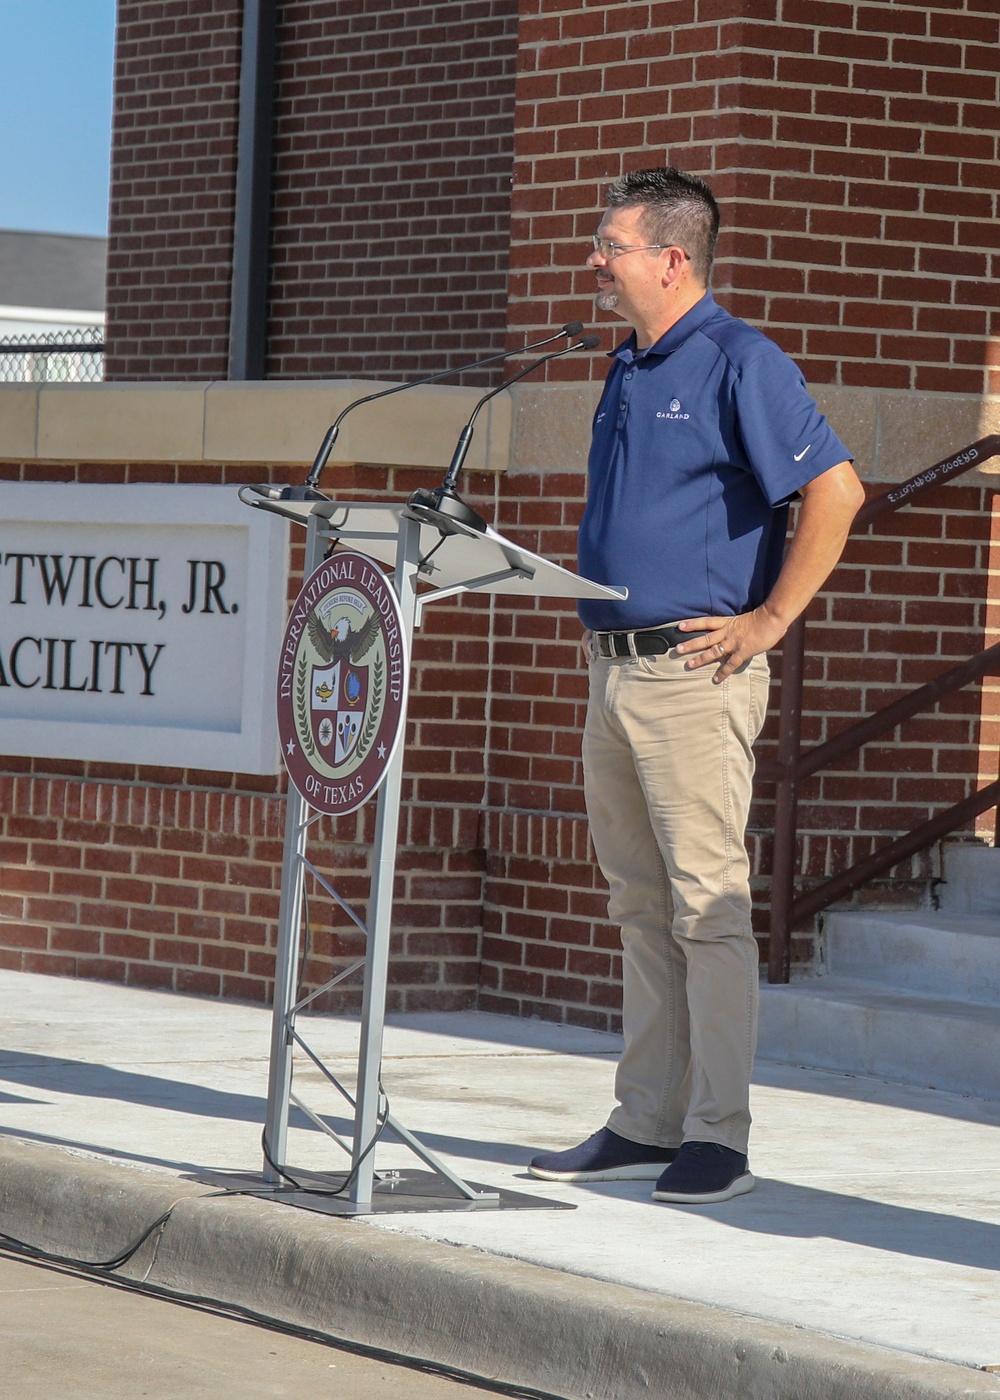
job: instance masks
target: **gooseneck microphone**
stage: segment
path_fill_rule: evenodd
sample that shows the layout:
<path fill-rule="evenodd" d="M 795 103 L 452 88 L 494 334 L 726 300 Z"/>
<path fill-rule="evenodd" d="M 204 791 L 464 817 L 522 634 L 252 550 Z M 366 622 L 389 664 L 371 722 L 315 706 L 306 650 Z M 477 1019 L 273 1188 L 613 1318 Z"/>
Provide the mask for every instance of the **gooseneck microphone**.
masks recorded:
<path fill-rule="evenodd" d="M 419 489 L 408 500 L 408 508 L 421 519 L 436 524 L 443 533 L 448 533 L 448 521 L 452 519 L 483 533 L 487 527 L 487 521 L 461 499 L 455 488 L 472 440 L 476 419 L 481 409 L 495 396 L 546 363 L 563 355 L 580 350 L 592 350 L 600 344 L 600 335 L 590 334 L 582 339 L 536 359 L 522 370 L 488 392 L 477 402 L 469 419 L 459 436 L 449 468 L 440 486 L 431 490 Z M 573 336 L 579 333 L 580 326 L 571 328 Z"/>
<path fill-rule="evenodd" d="M 326 433 L 306 480 L 303 487 L 315 490 L 337 438 L 342 422 L 351 411 L 362 405 L 393 394 L 496 363 L 517 355 L 528 353 L 552 342 L 562 336 L 570 338 L 577 336 L 583 329 L 582 322 L 573 322 L 565 325 L 557 332 L 533 344 L 506 351 L 454 368 L 443 370 L 417 380 L 398 385 L 361 397 L 347 405 L 341 412 Z"/>

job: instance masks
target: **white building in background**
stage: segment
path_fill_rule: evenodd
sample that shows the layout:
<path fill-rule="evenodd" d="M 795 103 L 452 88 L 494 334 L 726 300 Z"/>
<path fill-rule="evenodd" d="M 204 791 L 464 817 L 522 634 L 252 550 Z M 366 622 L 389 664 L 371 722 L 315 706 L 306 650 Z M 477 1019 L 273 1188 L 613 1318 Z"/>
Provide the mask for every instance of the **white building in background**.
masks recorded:
<path fill-rule="evenodd" d="M 91 380 L 102 378 L 102 355 L 83 347 L 104 344 L 107 238 L 0 229 L 0 382 Z"/>

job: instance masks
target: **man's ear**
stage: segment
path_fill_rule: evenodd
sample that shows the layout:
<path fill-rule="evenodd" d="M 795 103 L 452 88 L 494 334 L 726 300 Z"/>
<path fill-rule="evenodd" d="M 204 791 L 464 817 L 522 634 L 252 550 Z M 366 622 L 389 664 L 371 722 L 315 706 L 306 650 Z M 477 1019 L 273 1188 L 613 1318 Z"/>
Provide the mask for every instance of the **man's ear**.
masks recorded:
<path fill-rule="evenodd" d="M 669 248 L 667 254 L 662 281 L 665 287 L 675 283 L 679 280 L 680 274 L 687 260 L 680 248 Z"/>

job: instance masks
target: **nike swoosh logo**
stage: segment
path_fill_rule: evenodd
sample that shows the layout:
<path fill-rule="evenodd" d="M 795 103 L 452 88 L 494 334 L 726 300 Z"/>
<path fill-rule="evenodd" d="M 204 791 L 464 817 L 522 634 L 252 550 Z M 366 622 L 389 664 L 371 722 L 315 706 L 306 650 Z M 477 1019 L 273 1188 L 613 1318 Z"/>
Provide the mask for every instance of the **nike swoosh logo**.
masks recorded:
<path fill-rule="evenodd" d="M 793 456 L 793 460 L 797 462 L 801 461 L 811 448 L 811 443 L 802 452 Z"/>

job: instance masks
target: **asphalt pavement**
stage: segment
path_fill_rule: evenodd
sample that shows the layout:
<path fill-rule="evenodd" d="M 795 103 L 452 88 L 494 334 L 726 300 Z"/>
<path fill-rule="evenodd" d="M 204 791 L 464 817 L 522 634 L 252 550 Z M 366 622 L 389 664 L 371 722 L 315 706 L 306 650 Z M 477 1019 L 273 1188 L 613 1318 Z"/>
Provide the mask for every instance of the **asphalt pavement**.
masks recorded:
<path fill-rule="evenodd" d="M 58 1395 L 76 1400 L 194 1400 L 332 1400 L 489 1400 L 489 1391 L 438 1374 L 376 1359 L 187 1303 L 173 1303 L 63 1270 L 0 1258 L 0 1396 L 18 1400 L 49 1400 Z"/>

